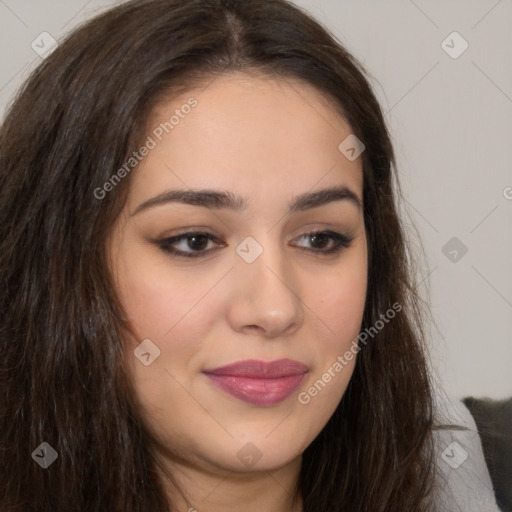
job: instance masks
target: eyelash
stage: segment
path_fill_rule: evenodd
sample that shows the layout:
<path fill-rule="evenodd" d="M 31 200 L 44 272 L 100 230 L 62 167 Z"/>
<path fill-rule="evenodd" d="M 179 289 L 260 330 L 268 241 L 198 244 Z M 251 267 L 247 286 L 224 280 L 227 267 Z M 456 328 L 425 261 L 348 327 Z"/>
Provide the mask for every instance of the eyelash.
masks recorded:
<path fill-rule="evenodd" d="M 188 232 L 180 235 L 162 240 L 157 243 L 161 250 L 174 257 L 196 258 L 208 253 L 212 250 L 187 252 L 174 249 L 169 246 L 184 240 L 199 236 L 203 236 L 214 242 L 218 242 L 217 238 L 206 232 Z M 335 253 L 339 253 L 342 249 L 350 247 L 354 238 L 334 231 L 327 230 L 325 231 L 314 231 L 306 233 L 299 238 L 301 239 L 311 237 L 317 235 L 327 235 L 330 239 L 335 241 L 337 244 L 329 249 L 311 249 L 303 248 L 304 251 L 321 256 L 327 256 Z"/>

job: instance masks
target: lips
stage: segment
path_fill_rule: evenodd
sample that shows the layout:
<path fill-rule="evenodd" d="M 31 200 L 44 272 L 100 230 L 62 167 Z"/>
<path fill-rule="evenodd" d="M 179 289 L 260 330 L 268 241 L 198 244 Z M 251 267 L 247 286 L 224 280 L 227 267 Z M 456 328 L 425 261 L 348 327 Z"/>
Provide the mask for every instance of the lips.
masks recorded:
<path fill-rule="evenodd" d="M 249 403 L 260 406 L 269 406 L 279 403 L 291 395 L 298 386 L 308 371 L 308 367 L 302 363 L 289 359 L 282 359 L 270 362 L 255 360 L 245 360 L 217 368 L 204 370 L 203 371 L 210 381 L 225 392 L 237 398 Z"/>

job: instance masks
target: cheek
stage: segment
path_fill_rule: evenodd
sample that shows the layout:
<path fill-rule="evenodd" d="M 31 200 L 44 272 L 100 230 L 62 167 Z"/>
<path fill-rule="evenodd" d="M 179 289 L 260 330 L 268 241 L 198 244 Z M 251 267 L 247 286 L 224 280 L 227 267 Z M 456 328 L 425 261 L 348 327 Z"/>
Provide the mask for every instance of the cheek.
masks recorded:
<path fill-rule="evenodd" d="M 163 261 L 153 261 L 147 262 L 142 258 L 134 257 L 120 265 L 121 271 L 118 278 L 119 295 L 126 314 L 138 338 L 149 338 L 165 343 L 176 337 L 176 333 L 187 326 L 188 338 L 194 338 L 194 331 L 198 331 L 200 323 L 190 321 L 195 317 L 195 310 L 208 290 L 210 278 L 198 275 L 191 279 L 188 272 L 177 270 L 169 271 L 170 266 Z M 197 329 L 190 330 L 190 323 Z"/>
<path fill-rule="evenodd" d="M 310 377 L 301 388 L 297 398 L 303 413 L 309 419 L 300 423 L 305 438 L 310 440 L 315 437 L 331 417 L 343 396 L 351 379 L 355 366 L 358 352 L 357 339 L 361 326 L 366 298 L 366 268 L 364 264 L 346 267 L 337 274 L 331 273 L 330 279 L 325 281 L 330 285 L 322 290 L 318 289 L 312 299 L 316 305 L 314 313 L 323 321 L 317 324 L 320 333 L 315 338 L 315 360 Z"/>
<path fill-rule="evenodd" d="M 356 264 L 344 267 L 335 273 L 330 273 L 323 281 L 323 286 L 319 286 L 320 282 L 316 280 L 317 287 L 310 287 L 313 292 L 311 296 L 311 303 L 315 305 L 314 312 L 324 323 L 329 334 L 326 340 L 328 346 L 340 350 L 358 336 L 360 328 L 366 300 L 367 284 L 367 272 L 364 258 Z"/>
<path fill-rule="evenodd" d="M 313 313 L 323 321 L 316 323 L 318 329 L 316 338 L 315 363 L 311 376 L 302 388 L 299 402 L 315 417 L 320 424 L 325 424 L 337 406 L 347 387 L 355 366 L 358 352 L 357 341 L 361 326 L 366 299 L 367 285 L 367 271 L 365 253 L 353 254 L 351 259 L 346 261 L 336 272 L 330 271 L 324 277 L 316 275 L 316 287 L 308 286 L 314 293 L 309 294 L 309 300 L 315 305 Z"/>
<path fill-rule="evenodd" d="M 138 401 L 145 411 L 145 417 L 149 419 L 149 425 L 160 439 L 173 438 L 180 435 L 190 427 L 172 418 L 167 406 L 172 402 L 172 409 L 187 412 L 194 411 L 198 406 L 190 397 L 195 394 L 192 377 L 196 371 L 201 358 L 207 350 L 203 343 L 218 312 L 215 301 L 204 294 L 212 287 L 211 279 L 191 279 L 175 273 L 158 272 L 156 268 L 142 271 L 132 268 L 126 275 L 120 287 L 120 292 L 123 306 L 135 336 L 126 333 L 126 340 L 129 345 L 125 352 L 128 367 L 133 380 Z M 158 347 L 159 355 L 150 366 L 144 366 L 134 355 L 134 349 L 145 339 L 149 339 Z"/>
<path fill-rule="evenodd" d="M 133 350 L 145 339 L 151 340 L 160 352 L 158 357 L 150 367 L 154 370 L 166 370 L 175 377 L 182 379 L 195 355 L 200 352 L 203 341 L 208 332 L 210 313 L 206 314 L 198 305 L 205 290 L 195 290 L 189 285 L 183 287 L 183 291 L 175 279 L 172 286 L 165 286 L 161 280 L 141 280 L 128 281 L 125 286 L 126 295 L 123 304 L 133 332 L 136 337 L 130 336 L 133 345 L 127 350 L 127 356 L 133 359 L 138 370 L 143 370 L 133 356 Z M 163 383 L 161 379 L 153 374 L 155 385 Z M 169 375 L 162 380 L 168 380 Z"/>
<path fill-rule="evenodd" d="M 353 282 L 347 283 L 343 286 L 338 288 L 338 281 L 336 285 L 337 289 L 333 289 L 323 295 L 318 301 L 319 307 L 322 317 L 326 319 L 327 324 L 335 334 L 342 334 L 348 330 L 356 324 L 360 323 L 360 317 L 362 317 L 366 296 L 366 288 L 360 280 L 356 282 L 352 279 Z"/>

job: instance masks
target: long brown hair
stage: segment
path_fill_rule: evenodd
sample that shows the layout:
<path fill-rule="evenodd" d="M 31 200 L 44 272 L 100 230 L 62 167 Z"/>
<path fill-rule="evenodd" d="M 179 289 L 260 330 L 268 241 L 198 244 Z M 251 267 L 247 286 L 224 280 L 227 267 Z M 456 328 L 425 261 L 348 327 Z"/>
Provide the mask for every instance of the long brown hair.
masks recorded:
<path fill-rule="evenodd" d="M 433 411 L 431 385 L 425 354 L 425 312 L 415 286 L 405 228 L 398 214 L 399 189 L 392 146 L 383 115 L 362 67 L 325 28 L 287 0 L 134 0 L 116 7 L 75 29 L 31 75 L 11 105 L 0 132 L 0 397 L 0 483 L 1 510 L 58 511 L 161 512 L 174 509 L 156 477 L 157 462 L 150 447 L 156 443 L 146 427 L 123 364 L 122 328 L 128 328 L 106 261 L 105 248 L 110 230 L 125 201 L 130 180 L 128 176 L 100 200 L 94 192 L 111 178 L 138 146 L 149 111 L 161 94 L 174 95 L 226 72 L 241 71 L 306 81 L 328 97 L 366 147 L 362 155 L 364 215 L 369 253 L 368 293 L 361 330 L 373 331 L 382 314 L 397 302 L 403 309 L 361 349 L 349 387 L 329 422 L 304 453 L 299 486 L 305 512 L 421 512 L 430 510 L 429 498 L 434 476 L 432 448 Z M 59 454 L 57 460 L 46 470 L 37 465 L 30 454 L 45 441 Z"/>

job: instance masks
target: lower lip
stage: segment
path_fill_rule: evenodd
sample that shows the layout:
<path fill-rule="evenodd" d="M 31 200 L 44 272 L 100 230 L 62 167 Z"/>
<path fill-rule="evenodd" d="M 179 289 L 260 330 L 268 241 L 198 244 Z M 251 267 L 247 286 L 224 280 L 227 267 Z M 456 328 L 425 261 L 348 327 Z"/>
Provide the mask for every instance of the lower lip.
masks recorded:
<path fill-rule="evenodd" d="M 246 402 L 261 406 L 270 406 L 279 403 L 291 395 L 299 385 L 306 373 L 302 373 L 283 377 L 262 379 L 258 378 L 251 378 L 227 375 L 222 375 L 206 374 L 209 379 L 220 388 L 231 395 Z"/>

